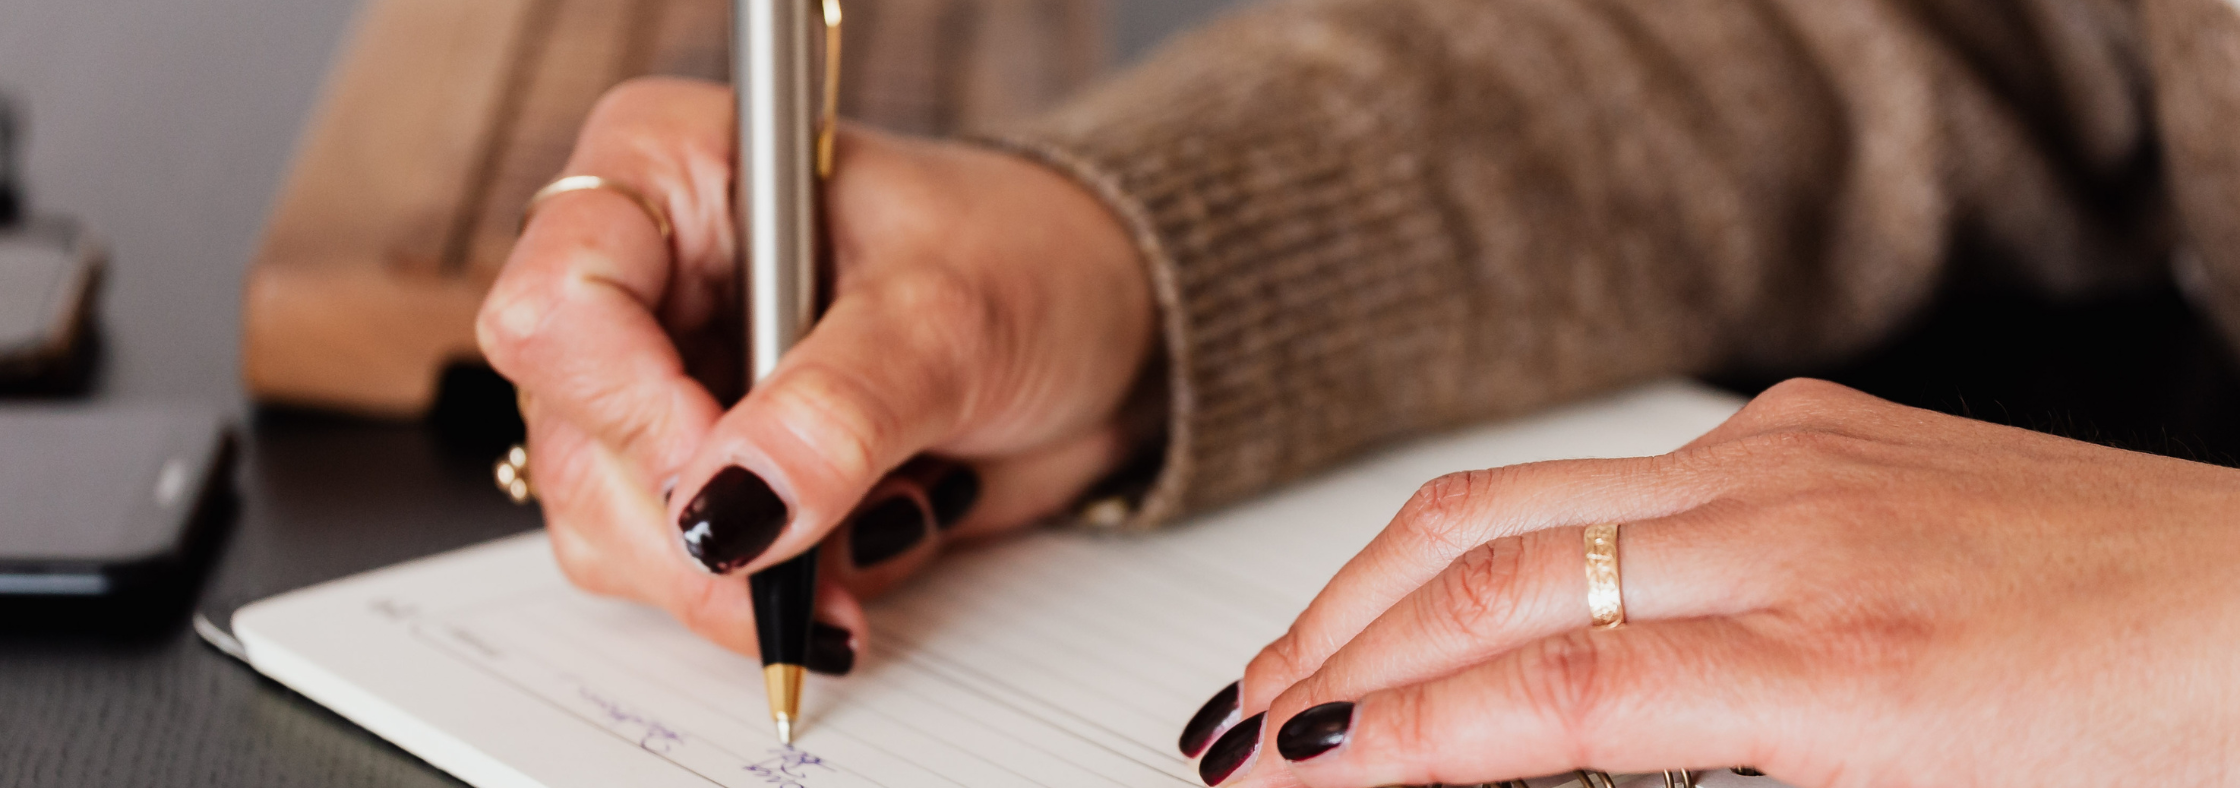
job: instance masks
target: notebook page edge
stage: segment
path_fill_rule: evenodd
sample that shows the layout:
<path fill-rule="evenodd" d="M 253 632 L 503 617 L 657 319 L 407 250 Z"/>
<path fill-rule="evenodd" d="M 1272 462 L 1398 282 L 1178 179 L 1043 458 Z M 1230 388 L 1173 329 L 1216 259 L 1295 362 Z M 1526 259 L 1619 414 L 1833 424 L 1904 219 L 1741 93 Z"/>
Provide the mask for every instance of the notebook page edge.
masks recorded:
<path fill-rule="evenodd" d="M 233 617 L 234 634 L 242 640 L 251 668 L 475 788 L 564 788 L 582 783 L 568 778 L 572 771 L 608 775 L 623 767 L 643 785 L 711 784 L 706 778 L 681 768 L 675 773 L 651 774 L 636 762 L 618 767 L 612 732 L 586 725 L 566 712 L 548 716 L 540 708 L 545 702 L 518 686 L 507 686 L 472 709 L 471 717 L 533 708 L 542 738 L 524 742 L 520 734 L 493 732 L 487 726 L 459 725 L 460 708 L 443 699 L 431 701 L 432 686 L 484 685 L 489 675 L 398 632 L 413 627 L 384 628 L 360 606 L 372 595 L 388 596 L 409 580 L 411 592 L 444 585 L 461 604 L 484 603 L 540 581 L 535 575 L 552 571 L 545 533 L 534 531 L 409 561 L 281 594 L 241 608 Z M 373 669 L 355 656 L 383 648 L 398 649 Z M 525 751 L 556 748 L 565 755 L 525 757 Z M 413 673 L 404 663 L 415 663 L 429 672 Z"/>
<path fill-rule="evenodd" d="M 478 788 L 547 788 L 544 784 L 452 734 L 315 664 L 257 632 L 253 604 L 236 613 L 233 633 L 246 649 L 247 661 L 255 670 L 452 776 Z"/>

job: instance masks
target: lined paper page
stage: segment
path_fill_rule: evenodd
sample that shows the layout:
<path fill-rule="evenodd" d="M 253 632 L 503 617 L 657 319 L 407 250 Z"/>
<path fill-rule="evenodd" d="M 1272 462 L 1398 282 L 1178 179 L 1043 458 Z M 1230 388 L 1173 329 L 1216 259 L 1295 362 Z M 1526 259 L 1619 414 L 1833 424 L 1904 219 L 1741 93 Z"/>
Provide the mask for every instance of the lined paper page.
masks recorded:
<path fill-rule="evenodd" d="M 1376 533 L 1421 483 L 1443 472 L 1555 458 L 1654 454 L 1674 448 L 1725 419 L 1737 402 L 1690 386 L 1672 383 L 1552 414 L 1416 444 L 1157 536 L 1132 538 L 1049 532 L 956 553 L 928 576 L 872 607 L 873 645 L 846 679 L 812 678 L 798 748 L 781 747 L 769 729 L 758 664 L 703 642 L 656 610 L 576 592 L 558 573 L 541 533 L 517 537 L 332 583 L 252 605 L 236 615 L 235 628 L 258 669 L 477 786 L 719 785 L 836 788 L 1103 786 L 1122 788 L 1198 785 L 1193 765 L 1174 751 L 1179 726 L 1297 614 L 1334 572 Z"/>

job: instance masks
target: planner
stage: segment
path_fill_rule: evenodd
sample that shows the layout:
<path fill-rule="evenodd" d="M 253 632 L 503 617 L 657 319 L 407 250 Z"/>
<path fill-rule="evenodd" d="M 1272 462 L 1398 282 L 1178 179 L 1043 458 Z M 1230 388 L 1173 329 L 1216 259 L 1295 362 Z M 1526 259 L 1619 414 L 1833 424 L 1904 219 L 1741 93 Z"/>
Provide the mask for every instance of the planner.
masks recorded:
<path fill-rule="evenodd" d="M 1665 383 L 1521 420 L 1446 435 L 1390 450 L 1257 500 L 1143 537 L 1054 529 L 955 550 L 924 576 L 869 607 L 874 630 L 852 676 L 811 680 L 801 737 L 791 749 L 777 743 L 767 719 L 758 664 L 698 639 L 659 610 L 578 592 L 561 576 L 541 532 L 513 537 L 293 592 L 244 607 L 232 626 L 254 668 L 478 788 L 631 786 L 828 788 L 1190 786 L 1201 784 L 1174 744 L 1181 724 L 1290 622 L 1337 569 L 1384 526 L 1419 485 L 1443 473 L 1549 459 L 1654 454 L 1674 449 L 1731 415 L 1739 401 L 1688 383 Z M 1702 777 L 1706 786 L 1778 785 L 1721 770 Z M 1555 788 L 1580 778 L 1529 780 L 1532 788 Z M 1618 785 L 1662 785 L 1650 775 L 1618 779 Z"/>

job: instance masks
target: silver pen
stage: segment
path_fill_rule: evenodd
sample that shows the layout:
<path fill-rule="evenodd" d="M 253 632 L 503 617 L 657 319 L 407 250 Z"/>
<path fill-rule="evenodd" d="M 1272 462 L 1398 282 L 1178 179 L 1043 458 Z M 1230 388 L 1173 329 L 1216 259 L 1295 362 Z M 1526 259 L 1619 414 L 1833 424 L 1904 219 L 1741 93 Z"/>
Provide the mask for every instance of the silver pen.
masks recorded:
<path fill-rule="evenodd" d="M 738 134 L 734 201 L 735 225 L 745 236 L 741 279 L 745 310 L 747 380 L 750 387 L 761 384 L 813 325 L 819 308 L 819 266 L 825 253 L 819 218 L 820 186 L 833 164 L 841 20 L 840 0 L 734 0 L 734 80 L 737 92 Z M 813 612 L 817 549 L 754 574 L 749 582 L 772 717 L 780 740 L 790 746 L 796 734 Z M 823 49 L 822 112 L 816 91 L 819 44 Z"/>

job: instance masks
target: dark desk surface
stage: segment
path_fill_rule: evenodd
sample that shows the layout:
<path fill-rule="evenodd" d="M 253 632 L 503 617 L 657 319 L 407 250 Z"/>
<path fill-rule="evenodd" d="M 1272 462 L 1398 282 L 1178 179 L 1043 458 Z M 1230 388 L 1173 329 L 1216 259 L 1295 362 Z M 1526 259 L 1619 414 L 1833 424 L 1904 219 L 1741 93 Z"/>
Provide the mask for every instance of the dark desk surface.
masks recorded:
<path fill-rule="evenodd" d="M 319 581 L 537 526 L 535 513 L 506 503 L 487 482 L 489 462 L 504 441 L 503 394 L 468 374 L 446 417 L 429 424 L 370 424 L 306 414 L 255 412 L 243 406 L 234 372 L 238 278 L 326 58 L 345 25 L 351 0 L 15 0 L 0 4 L 0 87 L 29 102 L 34 120 L 31 176 L 36 206 L 86 217 L 116 242 L 115 274 L 101 315 L 107 342 L 92 396 L 98 400 L 204 403 L 240 415 L 244 441 L 234 497 L 209 575 L 178 608 L 127 634 L 0 621 L 0 785 L 172 785 L 176 786 L 457 785 L 454 781 L 208 648 L 190 633 L 185 612 L 192 604 L 216 609 Z M 2060 309 L 2009 296 L 1957 297 L 1940 306 L 1915 332 L 1862 361 L 1817 372 L 1908 402 L 2149 450 L 2226 462 L 2240 453 L 2240 383 L 2224 349 L 2172 293 L 2153 292 Z M 1122 2 L 1124 51 L 1201 0 Z M 1745 392 L 1779 375 L 1732 375 L 1722 381 Z"/>
<path fill-rule="evenodd" d="M 101 626 L 0 633 L 0 785 L 452 785 L 450 778 L 234 662 L 194 637 L 182 606 L 151 625 L 114 633 Z M 211 572 L 201 585 L 201 603 L 219 611 L 277 592 L 538 526 L 534 510 L 512 506 L 487 482 L 490 454 L 449 444 L 419 425 L 373 425 L 306 416 L 262 414 L 247 425 L 234 505 Z"/>

